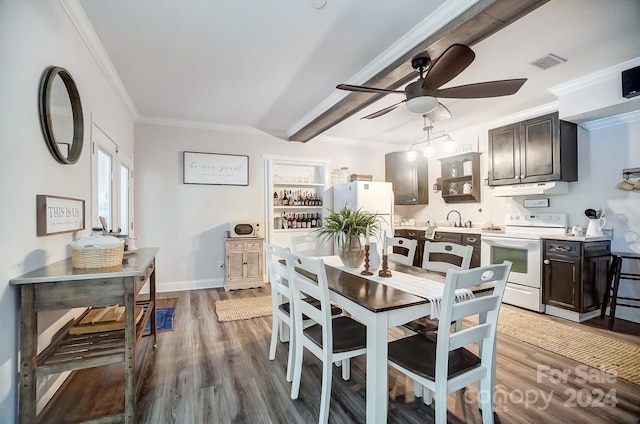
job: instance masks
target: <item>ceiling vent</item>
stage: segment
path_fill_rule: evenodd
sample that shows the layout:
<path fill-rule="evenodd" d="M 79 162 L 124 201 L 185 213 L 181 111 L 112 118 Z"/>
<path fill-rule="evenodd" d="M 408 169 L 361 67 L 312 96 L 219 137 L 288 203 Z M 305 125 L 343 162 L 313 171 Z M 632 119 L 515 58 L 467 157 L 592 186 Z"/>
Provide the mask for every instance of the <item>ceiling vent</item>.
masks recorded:
<path fill-rule="evenodd" d="M 560 57 L 556 55 L 549 53 L 549 54 L 530 63 L 532 65 L 544 70 L 560 64 L 566 62 L 567 60 Z"/>

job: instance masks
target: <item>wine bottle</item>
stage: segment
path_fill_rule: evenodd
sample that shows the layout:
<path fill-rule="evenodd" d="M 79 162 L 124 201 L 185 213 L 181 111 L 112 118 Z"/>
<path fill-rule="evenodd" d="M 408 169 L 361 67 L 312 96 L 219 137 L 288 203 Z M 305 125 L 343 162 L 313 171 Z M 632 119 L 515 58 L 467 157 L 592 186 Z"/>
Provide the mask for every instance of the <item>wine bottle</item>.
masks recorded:
<path fill-rule="evenodd" d="M 278 206 L 279 197 L 276 191 L 274 191 L 274 197 L 273 204 L 274 206 Z"/>
<path fill-rule="evenodd" d="M 282 202 L 283 200 L 283 206 L 288 206 L 288 198 L 286 193 L 286 189 L 284 192 Z"/>

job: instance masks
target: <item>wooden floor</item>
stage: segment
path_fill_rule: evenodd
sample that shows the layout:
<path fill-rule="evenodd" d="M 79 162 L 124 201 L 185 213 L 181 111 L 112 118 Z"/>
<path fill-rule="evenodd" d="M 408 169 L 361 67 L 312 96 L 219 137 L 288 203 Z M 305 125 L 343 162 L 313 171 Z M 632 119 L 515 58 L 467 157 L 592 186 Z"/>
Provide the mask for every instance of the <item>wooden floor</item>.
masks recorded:
<path fill-rule="evenodd" d="M 226 292 L 221 289 L 159 294 L 159 297 L 178 297 L 175 320 L 175 331 L 159 333 L 158 348 L 152 360 L 150 370 L 138 403 L 138 423 L 317 423 L 320 402 L 321 362 L 305 351 L 300 397 L 296 401 L 289 400 L 290 384 L 285 380 L 287 345 L 279 343 L 275 361 L 268 360 L 271 317 L 223 323 L 217 323 L 213 302 L 218 299 L 267 295 L 269 288 Z M 497 414 L 501 423 L 637 423 L 640 419 L 640 386 L 615 378 L 607 378 L 594 369 L 582 369 L 579 363 L 499 334 L 497 353 Z M 334 368 L 329 423 L 365 423 L 365 357 L 352 360 L 351 381 L 341 380 L 339 368 Z M 413 397 L 412 384 L 394 370 L 390 370 L 390 397 L 388 423 L 433 423 L 433 409 Z M 475 385 L 465 391 L 452 394 L 448 398 L 449 421 L 453 423 L 481 423 L 476 402 Z M 586 325 L 558 319 L 564 323 L 640 345 L 640 325 L 617 320 L 614 333 L 607 331 L 597 317 Z M 558 375 L 562 369 L 569 372 L 565 382 L 549 379 L 549 374 Z M 551 373 L 538 373 L 538 366 L 547 366 Z"/>

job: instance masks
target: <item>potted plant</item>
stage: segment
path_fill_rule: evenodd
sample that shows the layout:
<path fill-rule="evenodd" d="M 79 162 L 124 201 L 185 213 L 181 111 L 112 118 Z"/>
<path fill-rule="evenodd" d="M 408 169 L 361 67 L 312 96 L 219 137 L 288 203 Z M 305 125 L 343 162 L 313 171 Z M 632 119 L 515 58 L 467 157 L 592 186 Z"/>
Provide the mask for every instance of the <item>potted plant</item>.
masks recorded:
<path fill-rule="evenodd" d="M 370 237 L 376 237 L 380 230 L 380 226 L 377 214 L 360 209 L 356 210 L 344 207 L 336 211 L 331 211 L 327 217 L 325 217 L 322 227 L 314 231 L 321 242 L 333 241 L 337 244 L 340 258 L 345 266 L 357 268 L 361 265 L 364 258 L 364 250 L 361 238 L 366 236 L 368 230 Z"/>

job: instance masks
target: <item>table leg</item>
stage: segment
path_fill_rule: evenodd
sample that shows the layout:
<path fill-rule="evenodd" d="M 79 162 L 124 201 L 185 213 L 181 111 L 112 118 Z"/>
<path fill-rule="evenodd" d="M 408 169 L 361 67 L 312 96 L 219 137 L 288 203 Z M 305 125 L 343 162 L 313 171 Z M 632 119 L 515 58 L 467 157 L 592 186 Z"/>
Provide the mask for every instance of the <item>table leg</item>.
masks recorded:
<path fill-rule="evenodd" d="M 125 380 L 124 419 L 125 423 L 135 423 L 135 343 L 136 335 L 135 308 L 134 287 L 135 283 L 133 277 L 126 277 L 124 280 L 124 295 L 125 317 L 125 339 L 124 352 L 125 356 L 124 369 Z"/>
<path fill-rule="evenodd" d="M 371 318 L 367 322 L 367 349 L 366 358 L 367 362 L 366 391 L 366 421 L 368 424 L 375 423 L 383 424 L 387 422 L 388 397 L 388 340 L 387 336 L 388 324 L 388 315 L 385 313 L 373 313 Z"/>
<path fill-rule="evenodd" d="M 37 318 L 34 307 L 35 299 L 35 291 L 32 284 L 24 284 L 21 290 L 21 337 L 20 344 L 21 362 L 20 366 L 19 411 L 19 423 L 31 423 L 36 421 L 36 383 L 35 372 L 37 356 Z"/>

